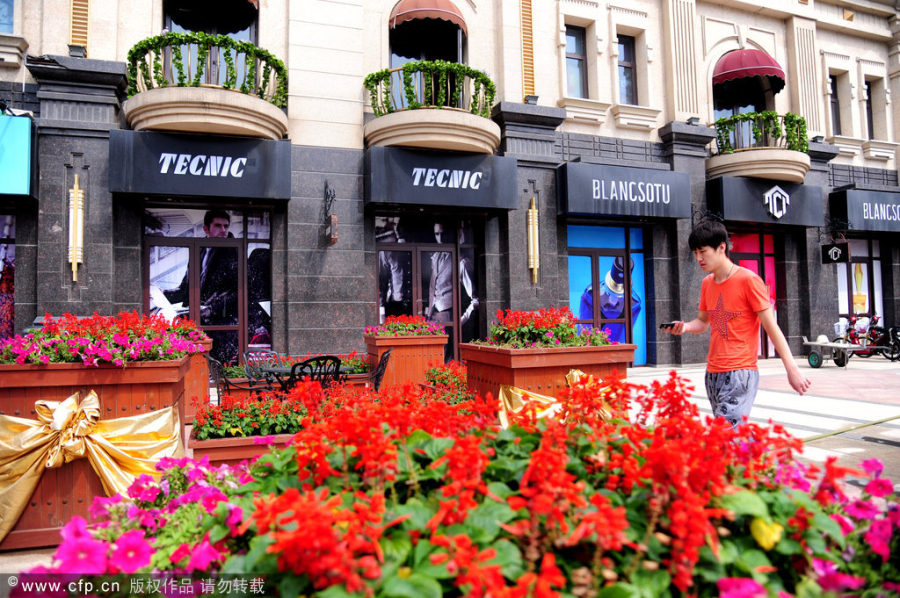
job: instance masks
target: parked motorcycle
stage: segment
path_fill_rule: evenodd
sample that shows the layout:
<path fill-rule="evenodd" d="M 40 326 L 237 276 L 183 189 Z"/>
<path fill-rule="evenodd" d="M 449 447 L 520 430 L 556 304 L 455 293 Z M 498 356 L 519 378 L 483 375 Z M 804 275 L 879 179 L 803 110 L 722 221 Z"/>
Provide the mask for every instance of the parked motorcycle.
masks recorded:
<path fill-rule="evenodd" d="M 832 340 L 858 346 L 851 351 L 834 350 L 833 357 L 836 365 L 842 366 L 846 365 L 846 361 L 853 355 L 866 358 L 879 353 L 892 362 L 900 360 L 900 327 L 896 326 L 888 329 L 877 325 L 879 321 L 879 315 L 874 315 L 870 318 L 850 317 L 846 326 L 839 322 L 835 324 L 835 330 L 839 335 Z"/>

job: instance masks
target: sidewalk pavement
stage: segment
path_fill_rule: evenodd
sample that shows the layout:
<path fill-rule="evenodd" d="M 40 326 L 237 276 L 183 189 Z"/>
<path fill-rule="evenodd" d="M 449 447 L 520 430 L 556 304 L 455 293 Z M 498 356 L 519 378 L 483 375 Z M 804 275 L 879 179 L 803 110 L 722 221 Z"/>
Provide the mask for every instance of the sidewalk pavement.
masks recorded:
<path fill-rule="evenodd" d="M 813 382 L 809 392 L 801 397 L 790 388 L 780 359 L 760 360 L 760 389 L 750 420 L 761 424 L 771 421 L 784 425 L 793 435 L 803 438 L 812 438 L 860 426 L 854 430 L 809 441 L 801 460 L 822 463 L 830 456 L 836 456 L 841 465 L 856 467 L 863 459 L 880 458 L 885 465 L 884 476 L 895 482 L 895 489 L 900 489 L 900 362 L 890 362 L 878 355 L 865 359 L 852 357 L 845 368 L 836 367 L 832 361 L 826 361 L 820 369 L 811 368 L 804 357 L 796 357 L 800 370 Z M 705 364 L 674 368 L 665 366 L 632 368 L 628 373 L 629 382 L 648 385 L 655 381 L 665 381 L 673 370 L 694 385 L 693 398 L 704 416 L 711 413 L 704 386 Z M 18 573 L 40 564 L 48 565 L 55 548 L 0 552 L 0 573 Z M 849 479 L 851 485 L 862 486 L 861 479 Z M 891 418 L 898 418 L 876 425 L 867 424 Z"/>

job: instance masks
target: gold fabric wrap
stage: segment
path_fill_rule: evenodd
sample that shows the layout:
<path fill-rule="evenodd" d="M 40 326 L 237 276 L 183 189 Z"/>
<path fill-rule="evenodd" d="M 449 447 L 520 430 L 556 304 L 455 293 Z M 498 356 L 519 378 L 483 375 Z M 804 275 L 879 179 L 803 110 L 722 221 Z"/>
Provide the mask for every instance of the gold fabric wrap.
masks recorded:
<path fill-rule="evenodd" d="M 101 480 L 106 494 L 124 493 L 138 475 L 147 474 L 159 478 L 155 463 L 165 457 L 181 458 L 184 454 L 181 426 L 177 409 L 170 407 L 140 415 L 109 420 L 101 420 L 100 400 L 93 390 L 79 403 L 80 392 L 62 401 L 36 401 L 35 408 L 38 420 L 0 415 L 0 543 L 13 528 L 26 507 L 46 468 L 56 468 L 80 458 L 87 457 Z"/>
<path fill-rule="evenodd" d="M 499 392 L 500 409 L 499 416 L 501 427 L 505 429 L 509 427 L 509 413 L 517 413 L 527 408 L 534 410 L 536 418 L 542 418 L 551 417 L 561 412 L 563 407 L 562 402 L 555 398 L 543 395 L 508 385 L 501 385 Z M 589 383 L 593 381 L 593 376 L 586 375 L 580 370 L 572 369 L 566 376 L 566 384 L 570 387 L 579 382 Z M 600 414 L 605 419 L 609 419 L 610 415 L 609 409 L 601 407 Z"/>

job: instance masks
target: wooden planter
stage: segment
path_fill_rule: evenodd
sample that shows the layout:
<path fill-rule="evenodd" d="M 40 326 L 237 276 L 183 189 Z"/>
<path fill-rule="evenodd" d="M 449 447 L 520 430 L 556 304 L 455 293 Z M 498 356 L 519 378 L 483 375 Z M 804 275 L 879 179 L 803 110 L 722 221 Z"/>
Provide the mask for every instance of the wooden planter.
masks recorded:
<path fill-rule="evenodd" d="M 98 394 L 103 420 L 139 415 L 175 404 L 182 427 L 184 423 L 184 399 L 185 377 L 190 367 L 188 356 L 176 361 L 130 363 L 124 368 L 107 365 L 88 367 L 78 364 L 20 365 L 0 365 L 0 414 L 36 419 L 34 405 L 37 400 L 62 401 L 78 391 L 85 393 L 94 390 Z M 95 496 L 106 496 L 100 480 L 87 458 L 73 461 L 58 468 L 45 471 L 26 508 L 15 527 L 0 544 L 0 551 L 60 544 L 59 530 L 74 516 L 79 515 L 90 521 L 89 508 Z"/>
<path fill-rule="evenodd" d="M 200 401 L 209 402 L 209 391 L 210 387 L 208 365 L 203 353 L 197 353 L 189 356 L 189 370 L 185 378 L 185 424 L 192 424 L 197 410 L 192 398 L 197 397 Z M 212 340 L 208 339 L 200 342 L 204 349 L 207 354 L 212 348 Z"/>
<path fill-rule="evenodd" d="M 388 337 L 366 336 L 366 341 L 369 361 L 372 368 L 376 368 L 381 357 L 387 350 L 394 349 L 389 359 L 381 386 L 384 387 L 409 382 L 414 383 L 425 383 L 425 371 L 432 364 L 444 364 L 444 349 L 448 339 L 448 335 L 429 335 L 427 336 L 402 336 Z"/>
<path fill-rule="evenodd" d="M 571 369 L 576 369 L 600 379 L 607 378 L 615 369 L 624 378 L 629 363 L 633 361 L 636 345 L 623 344 L 597 347 L 576 347 L 517 349 L 508 349 L 464 343 L 460 345 L 460 358 L 466 362 L 468 387 L 472 391 L 485 396 L 489 393 L 496 398 L 501 385 L 509 385 L 544 395 L 556 397 L 567 385 L 565 378 Z"/>
<path fill-rule="evenodd" d="M 225 464 L 234 466 L 245 460 L 249 461 L 270 451 L 270 445 L 256 443 L 261 437 L 242 437 L 201 440 L 195 440 L 193 433 L 188 441 L 188 449 L 193 451 L 192 458 L 198 460 L 208 455 L 211 466 L 217 466 Z M 293 438 L 294 434 L 278 434 L 271 437 L 275 440 L 273 445 L 282 446 L 287 443 Z"/>

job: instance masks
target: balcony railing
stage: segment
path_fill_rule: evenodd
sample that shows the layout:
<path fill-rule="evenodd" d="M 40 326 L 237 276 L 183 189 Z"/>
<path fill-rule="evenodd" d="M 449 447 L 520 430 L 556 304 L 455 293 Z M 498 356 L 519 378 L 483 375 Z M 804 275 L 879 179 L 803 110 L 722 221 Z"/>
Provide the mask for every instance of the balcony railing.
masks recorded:
<path fill-rule="evenodd" d="M 488 118 L 496 95 L 496 88 L 492 80 L 484 73 L 463 64 L 440 61 L 414 61 L 395 69 L 385 69 L 369 75 L 364 79 L 364 86 L 370 91 L 371 105 L 376 117 L 399 111 L 423 108 L 460 110 Z"/>
<path fill-rule="evenodd" d="M 128 55 L 129 97 L 147 90 L 172 86 L 183 87 L 218 87 L 256 96 L 280 108 L 286 106 L 287 90 L 287 72 L 283 62 L 267 51 L 249 42 L 238 41 L 223 35 L 212 35 L 199 32 L 184 33 L 169 33 L 146 39 L 133 46 Z"/>
<path fill-rule="evenodd" d="M 717 147 L 719 155 L 730 154 L 736 151 L 760 149 L 784 149 L 808 153 L 807 125 L 804 117 L 791 113 L 779 115 L 771 110 L 757 113 L 745 113 L 717 120 L 715 124 L 717 135 Z"/>

